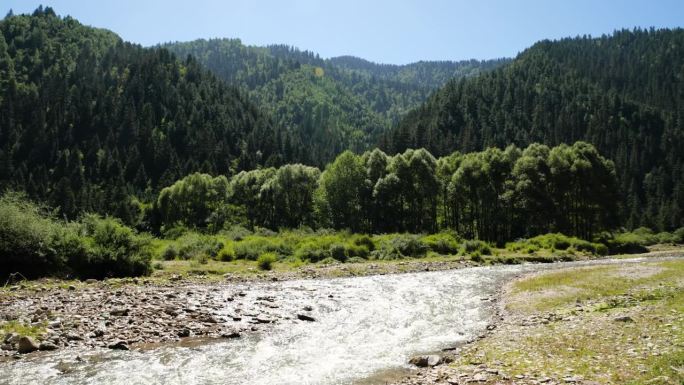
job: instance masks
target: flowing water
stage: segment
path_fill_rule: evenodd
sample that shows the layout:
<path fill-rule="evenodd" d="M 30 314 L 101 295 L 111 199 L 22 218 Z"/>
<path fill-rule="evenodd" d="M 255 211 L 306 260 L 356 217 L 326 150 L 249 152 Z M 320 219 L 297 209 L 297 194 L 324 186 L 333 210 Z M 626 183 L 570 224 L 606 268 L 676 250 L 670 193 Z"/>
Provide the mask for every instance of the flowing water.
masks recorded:
<path fill-rule="evenodd" d="M 312 306 L 316 322 L 284 322 L 274 325 L 267 333 L 231 340 L 188 346 L 171 345 L 143 351 L 61 351 L 45 355 L 39 355 L 11 363 L 0 363 L 0 384 L 253 384 L 257 385 L 278 384 L 354 384 L 379 372 L 403 368 L 411 355 L 434 351 L 465 341 L 481 333 L 492 319 L 492 304 L 488 300 L 505 281 L 519 273 L 566 266 L 570 264 L 481 267 L 448 271 L 338 279 L 293 281 L 248 286 L 247 295 L 254 297 L 268 295 L 277 296 L 282 301 L 294 301 L 298 304 Z"/>

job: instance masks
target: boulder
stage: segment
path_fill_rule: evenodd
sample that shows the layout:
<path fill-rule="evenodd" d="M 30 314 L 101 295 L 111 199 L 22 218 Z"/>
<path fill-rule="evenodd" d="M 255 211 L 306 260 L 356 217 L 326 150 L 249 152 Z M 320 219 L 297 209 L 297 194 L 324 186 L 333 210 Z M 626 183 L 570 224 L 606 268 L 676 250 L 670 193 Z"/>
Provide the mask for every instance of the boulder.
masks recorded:
<path fill-rule="evenodd" d="M 312 317 L 304 314 L 297 314 L 297 318 L 300 320 L 310 322 L 314 322 L 316 321 L 315 318 Z"/>
<path fill-rule="evenodd" d="M 433 367 L 439 365 L 442 361 L 442 357 L 438 355 L 423 355 L 419 356 L 412 357 L 409 361 L 409 363 L 418 367 Z"/>
<path fill-rule="evenodd" d="M 39 346 L 39 350 L 44 351 L 50 351 L 58 349 L 57 345 L 54 344 L 50 342 L 41 342 Z"/>
<path fill-rule="evenodd" d="M 118 340 L 108 345 L 108 348 L 115 350 L 130 350 L 126 342 L 121 340 Z"/>
<path fill-rule="evenodd" d="M 39 345 L 31 338 L 26 336 L 20 337 L 17 343 L 17 350 L 20 354 L 24 354 L 33 352 L 39 349 Z"/>
<path fill-rule="evenodd" d="M 634 321 L 631 317 L 627 316 L 621 316 L 616 318 L 615 317 L 614 321 L 619 322 L 629 323 L 633 323 Z"/>

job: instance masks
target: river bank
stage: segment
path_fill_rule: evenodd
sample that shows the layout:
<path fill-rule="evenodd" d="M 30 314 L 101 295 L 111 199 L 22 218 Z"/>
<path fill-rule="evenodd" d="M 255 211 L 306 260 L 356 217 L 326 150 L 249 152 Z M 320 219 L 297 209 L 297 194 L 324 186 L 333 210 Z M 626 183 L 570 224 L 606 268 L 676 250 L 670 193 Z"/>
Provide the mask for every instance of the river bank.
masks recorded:
<path fill-rule="evenodd" d="M 306 279 L 324 279 L 460 269 L 480 264 L 470 260 L 459 259 L 450 261 L 427 261 L 417 260 L 382 263 L 361 263 L 303 267 L 295 271 L 242 275 L 227 274 L 219 281 L 205 277 L 176 275 L 162 278 L 110 280 L 81 282 L 52 280 L 30 281 L 0 291 L 0 317 L 3 321 L 0 356 L 20 358 L 19 349 L 24 353 L 39 350 L 49 351 L 66 348 L 93 349 L 97 348 L 126 349 L 144 348 L 149 345 L 171 343 L 194 338 L 233 338 L 266 331 L 277 323 L 315 322 L 316 311 L 308 303 L 295 303 L 286 299 L 263 294 L 260 285 L 265 283 Z M 646 257 L 664 257 L 679 253 L 672 250 L 662 250 L 642 255 Z M 32 340 L 23 342 L 21 350 L 19 340 L 24 335 Z"/>
<path fill-rule="evenodd" d="M 684 382 L 684 260 L 674 260 L 662 262 L 573 268 L 559 271 L 535 273 L 507 284 L 500 305 L 501 316 L 495 327 L 480 338 L 455 350 L 454 360 L 449 364 L 419 370 L 406 378 L 392 383 L 396 385 L 423 384 L 429 385 L 494 384 L 586 384 L 647 384 L 678 385 Z"/>

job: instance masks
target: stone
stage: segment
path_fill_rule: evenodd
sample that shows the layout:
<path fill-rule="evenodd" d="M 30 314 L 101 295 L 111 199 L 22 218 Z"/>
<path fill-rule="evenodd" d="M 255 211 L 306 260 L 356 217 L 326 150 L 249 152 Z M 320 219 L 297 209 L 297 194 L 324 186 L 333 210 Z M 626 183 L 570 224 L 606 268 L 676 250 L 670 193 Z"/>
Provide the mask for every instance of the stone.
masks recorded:
<path fill-rule="evenodd" d="M 84 338 L 80 335 L 75 332 L 68 332 L 67 334 L 66 332 L 65 338 L 69 341 L 82 341 Z"/>
<path fill-rule="evenodd" d="M 442 358 L 438 355 L 423 355 L 419 356 L 412 357 L 409 361 L 409 363 L 415 366 L 420 367 L 433 367 L 438 365 L 442 362 Z"/>
<path fill-rule="evenodd" d="M 232 339 L 238 338 L 242 335 L 237 331 L 227 331 L 221 334 L 221 338 Z"/>
<path fill-rule="evenodd" d="M 315 318 L 312 317 L 304 314 L 297 314 L 297 318 L 300 320 L 310 322 L 314 322 L 316 321 Z"/>
<path fill-rule="evenodd" d="M 73 285 L 69 285 L 68 288 L 68 290 L 72 291 L 76 290 L 76 286 Z"/>
<path fill-rule="evenodd" d="M 50 342 L 41 342 L 39 346 L 39 350 L 44 351 L 51 351 L 56 350 L 58 349 L 57 345 L 54 344 Z"/>
<path fill-rule="evenodd" d="M 20 354 L 24 354 L 33 352 L 39 349 L 39 345 L 31 338 L 26 336 L 20 337 L 17 343 L 17 350 Z"/>
<path fill-rule="evenodd" d="M 619 322 L 629 323 L 633 323 L 634 321 L 631 317 L 627 316 L 625 316 L 615 317 L 614 321 Z"/>
<path fill-rule="evenodd" d="M 190 335 L 191 334 L 189 329 L 185 328 L 184 328 L 177 333 L 178 337 L 185 338 L 185 337 L 189 337 Z"/>
<path fill-rule="evenodd" d="M 485 374 L 481 373 L 476 373 L 472 378 L 471 382 L 485 382 L 487 381 L 487 377 Z"/>
<path fill-rule="evenodd" d="M 110 311 L 110 314 L 113 316 L 126 316 L 128 315 L 130 310 L 127 308 L 117 308 L 119 309 L 114 309 Z"/>
<path fill-rule="evenodd" d="M 182 280 L 182 276 L 177 274 L 173 274 L 169 279 L 171 281 L 178 281 Z"/>
<path fill-rule="evenodd" d="M 108 348 L 115 350 L 130 350 L 126 342 L 121 340 L 118 340 L 108 345 Z"/>
<path fill-rule="evenodd" d="M 308 306 L 308 305 L 304 307 L 303 310 L 309 312 L 313 310 L 313 307 L 312 306 Z"/>

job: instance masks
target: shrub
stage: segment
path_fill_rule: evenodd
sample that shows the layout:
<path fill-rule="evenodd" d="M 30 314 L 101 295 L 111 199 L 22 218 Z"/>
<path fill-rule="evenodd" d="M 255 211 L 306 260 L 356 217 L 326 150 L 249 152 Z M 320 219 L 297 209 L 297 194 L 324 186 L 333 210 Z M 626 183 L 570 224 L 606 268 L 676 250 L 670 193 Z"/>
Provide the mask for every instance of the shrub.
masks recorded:
<path fill-rule="evenodd" d="M 354 239 L 353 244 L 357 246 L 364 246 L 368 252 L 375 250 L 375 244 L 371 238 L 369 236 L 365 235 L 361 235 Z"/>
<path fill-rule="evenodd" d="M 462 250 L 463 254 L 474 254 L 472 253 L 477 252 L 483 255 L 491 255 L 491 249 L 489 245 L 485 242 L 478 240 L 470 240 L 463 243 Z"/>
<path fill-rule="evenodd" d="M 340 244 L 334 244 L 330 246 L 329 251 L 331 257 L 341 262 L 342 262 L 346 261 L 347 257 L 346 250 L 344 246 Z"/>
<path fill-rule="evenodd" d="M 394 250 L 403 257 L 410 257 L 415 258 L 424 257 L 428 250 L 428 246 L 421 241 L 418 236 L 409 234 L 400 234 L 392 237 L 386 246 Z"/>
<path fill-rule="evenodd" d="M 235 242 L 233 246 L 236 259 L 256 260 L 262 253 L 273 252 L 280 255 L 292 255 L 292 250 L 281 240 L 275 238 L 260 236 L 250 236 L 239 242 Z"/>
<path fill-rule="evenodd" d="M 446 233 L 439 233 L 437 234 L 429 235 L 422 238 L 422 242 L 426 244 L 429 249 L 435 252 L 442 254 L 454 254 L 458 253 L 459 249 L 459 244 L 457 240 L 453 235 Z"/>
<path fill-rule="evenodd" d="M 309 241 L 300 245 L 295 252 L 294 255 L 304 261 L 314 262 L 314 263 L 322 260 L 331 257 L 330 250 L 329 246 L 324 244 L 319 243 L 314 241 Z"/>
<path fill-rule="evenodd" d="M 277 262 L 277 257 L 275 253 L 269 252 L 260 255 L 257 259 L 257 264 L 260 270 L 271 270 L 272 268 L 273 263 Z"/>
<path fill-rule="evenodd" d="M 356 257 L 350 257 L 347 261 L 347 263 L 362 263 L 366 261 L 364 258 Z"/>
<path fill-rule="evenodd" d="M 104 218 L 92 214 L 84 217 L 82 221 L 82 232 L 86 238 L 90 253 L 87 262 L 80 258 L 84 255 L 78 255 L 79 260 L 75 261 L 70 257 L 69 262 L 80 277 L 104 278 L 109 277 L 121 277 L 147 275 L 151 270 L 151 255 L 149 239 L 138 235 L 131 229 L 125 226 L 117 219 L 108 217 Z"/>
<path fill-rule="evenodd" d="M 0 199 L 0 276 L 5 277 L 12 273 L 18 272 L 29 278 L 52 274 L 64 271 L 66 262 L 63 255 L 59 255 L 53 247 L 54 242 L 63 236 L 64 232 L 46 209 L 27 200 L 23 195 L 16 193 L 6 193 Z"/>
<path fill-rule="evenodd" d="M 174 245 L 170 245 L 166 247 L 161 256 L 163 260 L 173 260 L 177 258 L 178 256 L 178 251 Z"/>
<path fill-rule="evenodd" d="M 235 258 L 235 251 L 232 244 L 224 244 L 223 248 L 220 250 L 216 257 L 217 260 L 226 262 L 233 261 Z"/>
<path fill-rule="evenodd" d="M 234 241 L 238 241 L 242 240 L 253 233 L 241 225 L 232 225 L 230 228 L 223 230 L 220 234 Z"/>
<path fill-rule="evenodd" d="M 673 232 L 673 238 L 675 243 L 680 244 L 684 243 L 684 227 L 681 227 L 679 228 Z"/>

